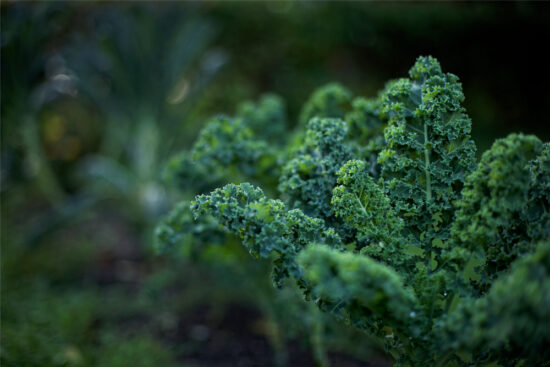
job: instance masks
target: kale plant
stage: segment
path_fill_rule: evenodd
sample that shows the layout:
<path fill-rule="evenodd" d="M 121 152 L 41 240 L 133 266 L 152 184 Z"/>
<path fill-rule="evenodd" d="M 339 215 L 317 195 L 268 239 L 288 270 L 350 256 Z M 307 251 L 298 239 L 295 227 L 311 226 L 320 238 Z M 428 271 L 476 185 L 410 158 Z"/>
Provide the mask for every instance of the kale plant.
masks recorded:
<path fill-rule="evenodd" d="M 489 363 L 504 366 L 550 365 L 550 145 L 533 136 L 514 134 L 499 140 L 476 162 L 476 147 L 470 135 L 471 122 L 462 104 L 464 97 L 457 76 L 443 72 L 436 58 L 420 56 L 409 72 L 409 77 L 389 82 L 376 99 L 353 98 L 350 91 L 334 83 L 315 92 L 302 111 L 297 132 L 286 146 L 262 132 L 258 119 L 274 125 L 277 117 L 267 118 L 271 104 L 265 103 L 241 116 L 217 118 L 214 126 L 205 127 L 193 156 L 186 161 L 187 176 L 206 171 L 211 181 L 219 171 L 232 171 L 237 184 L 229 184 L 197 197 L 190 205 L 197 222 L 193 224 L 185 214 L 186 226 L 172 226 L 166 221 L 158 231 L 165 243 L 199 228 L 236 234 L 253 257 L 272 259 L 274 285 L 282 287 L 286 278 L 293 278 L 307 300 L 346 323 L 381 339 L 398 366 L 468 366 Z M 277 179 L 279 191 L 266 193 L 256 185 L 268 184 Z M 264 133 L 280 132 L 269 124 Z M 176 211 L 170 218 L 175 223 L 180 217 Z M 251 183 L 241 181 L 249 176 Z"/>

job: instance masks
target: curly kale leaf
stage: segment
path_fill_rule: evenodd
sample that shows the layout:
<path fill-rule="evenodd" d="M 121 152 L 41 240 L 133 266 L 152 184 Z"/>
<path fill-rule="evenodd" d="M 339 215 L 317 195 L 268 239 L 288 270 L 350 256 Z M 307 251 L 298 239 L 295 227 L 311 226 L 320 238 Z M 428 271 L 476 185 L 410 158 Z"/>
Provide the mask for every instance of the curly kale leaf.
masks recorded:
<path fill-rule="evenodd" d="M 323 245 L 311 245 L 299 254 L 297 261 L 303 270 L 305 278 L 311 288 L 311 297 L 325 310 L 333 313 L 339 317 L 359 328 L 384 337 L 393 330 L 415 335 L 417 331 L 415 319 L 419 316 L 418 303 L 413 291 L 405 287 L 400 275 L 390 268 L 373 260 L 366 256 L 349 253 L 343 253 Z"/>
<path fill-rule="evenodd" d="M 316 90 L 305 105 L 300 116 L 300 126 L 306 126 L 310 119 L 315 117 L 320 118 L 338 118 L 346 121 L 349 127 L 347 137 L 348 142 L 352 150 L 356 151 L 358 157 L 364 158 L 370 163 L 373 174 L 379 175 L 376 159 L 378 153 L 383 149 L 384 143 L 383 129 L 386 120 L 382 116 L 382 104 L 379 98 L 368 99 L 361 97 L 357 97 L 352 100 L 352 93 L 340 85 L 333 83 L 322 87 Z"/>
<path fill-rule="evenodd" d="M 226 171 L 231 169 L 242 174 L 246 177 L 267 181 L 272 177 L 277 166 L 275 154 L 265 141 L 258 140 L 251 129 L 241 120 L 221 115 L 208 122 L 201 132 L 192 150 L 192 155 L 194 162 L 215 172 L 219 170 Z"/>
<path fill-rule="evenodd" d="M 534 245 L 536 251 L 513 264 L 511 271 L 495 281 L 485 296 L 477 299 L 469 299 L 465 301 L 438 324 L 437 333 L 438 345 L 442 353 L 460 351 L 470 353 L 476 363 L 496 360 L 504 366 L 515 366 L 520 362 L 526 366 L 542 366 L 550 360 L 550 308 L 550 241 L 546 240 Z"/>
<path fill-rule="evenodd" d="M 383 144 L 383 134 L 384 120 L 382 117 L 382 103 L 378 98 L 370 99 L 362 97 L 356 97 L 351 104 L 351 111 L 345 115 L 345 120 L 349 125 L 349 134 L 350 138 L 368 148 L 375 143 Z"/>
<path fill-rule="evenodd" d="M 236 116 L 243 121 L 244 125 L 248 127 L 258 136 L 271 142 L 271 143 L 281 141 L 286 130 L 287 124 L 286 106 L 282 98 L 273 94 L 266 94 L 260 98 L 257 103 L 250 101 L 243 102 L 238 106 Z"/>
<path fill-rule="evenodd" d="M 470 137 L 471 123 L 461 104 L 464 99 L 461 86 L 456 75 L 443 73 L 437 60 L 431 57 L 420 57 L 409 73 L 411 79 L 402 79 L 389 84 L 386 92 L 382 95 L 383 113 L 389 121 L 385 130 L 386 148 L 380 153 L 378 161 L 382 168 L 382 174 L 389 197 L 399 215 L 405 219 L 405 229 L 414 241 L 429 253 L 440 254 L 440 249 L 431 246 L 434 239 L 444 240 L 449 239 L 449 228 L 454 215 L 455 203 L 459 198 L 465 178 L 475 167 L 475 146 Z"/>
<path fill-rule="evenodd" d="M 396 214 L 384 192 L 366 171 L 366 162 L 357 160 L 349 160 L 338 172 L 337 186 L 334 188 L 331 203 L 336 216 L 343 219 L 346 224 L 357 230 L 357 244 L 359 249 L 364 248 L 363 252 L 378 260 L 394 264 L 402 255 L 399 251 L 401 237 L 400 233 L 403 227 L 403 221 Z"/>
<path fill-rule="evenodd" d="M 330 226 L 335 221 L 333 209 L 330 203 L 333 189 L 336 183 L 337 172 L 344 163 L 353 157 L 344 140 L 348 129 L 344 121 L 337 119 L 326 119 L 313 118 L 309 122 L 302 148 L 295 153 L 295 157 L 284 166 L 280 179 L 279 190 L 290 207 L 299 208 L 308 215 L 323 219 Z"/>
<path fill-rule="evenodd" d="M 467 178 L 462 200 L 458 204 L 458 210 L 453 228 L 453 236 L 456 244 L 472 250 L 483 250 L 486 258 L 485 273 L 486 281 L 490 281 L 496 274 L 507 269 L 513 260 L 523 254 L 532 251 L 532 241 L 541 238 L 531 238 L 527 229 L 531 227 L 529 220 L 535 212 L 541 221 L 532 225 L 540 229 L 548 224 L 548 215 L 543 213 L 543 207 L 544 186 L 548 184 L 549 171 L 544 172 L 545 159 L 542 155 L 538 162 L 530 163 L 542 150 L 543 145 L 537 137 L 518 134 L 512 134 L 505 138 L 497 140 L 490 149 L 484 153 L 476 170 Z M 528 206 L 530 194 L 531 200 Z"/>
<path fill-rule="evenodd" d="M 326 243 L 339 244 L 340 240 L 337 234 L 333 230 L 326 227 L 321 219 L 313 218 L 306 215 L 298 209 L 288 210 L 282 201 L 269 199 L 264 194 L 262 190 L 247 183 L 237 185 L 230 184 L 214 191 L 210 194 L 198 196 L 192 204 L 192 209 L 196 217 L 206 214 L 212 216 L 229 231 L 242 238 L 243 244 L 253 256 L 266 258 L 273 255 L 274 259 L 274 280 L 277 285 L 281 285 L 285 277 L 292 276 L 299 280 L 301 276 L 300 272 L 294 261 L 296 254 L 304 248 L 307 244 L 320 241 Z"/>
<path fill-rule="evenodd" d="M 189 201 L 182 201 L 158 224 L 155 230 L 156 247 L 159 252 L 166 252 L 179 250 L 183 248 L 193 253 L 197 247 L 204 246 L 213 243 L 223 243 L 227 235 L 227 231 L 211 216 L 202 216 L 197 220 L 193 215 L 191 210 Z"/>
<path fill-rule="evenodd" d="M 531 179 L 528 195 L 528 199 L 527 204 L 522 216 L 522 221 L 527 224 L 527 235 L 533 241 L 537 241 L 546 238 L 550 238 L 550 143 L 545 143 L 539 156 L 529 164 L 529 168 Z"/>
<path fill-rule="evenodd" d="M 300 125 L 305 126 L 313 117 L 322 118 L 338 118 L 343 119 L 348 111 L 350 110 L 350 106 L 352 95 L 350 91 L 339 84 L 331 83 L 316 90 L 304 106 L 301 112 L 299 120 Z"/>
<path fill-rule="evenodd" d="M 184 193 L 188 192 L 199 193 L 203 193 L 208 192 L 223 184 L 223 170 L 219 167 L 213 167 L 209 165 L 200 164 L 193 160 L 190 152 L 185 151 L 169 159 L 163 171 L 163 180 L 170 185 L 175 187 L 180 191 Z"/>
<path fill-rule="evenodd" d="M 374 177 L 379 177 L 380 173 L 380 168 L 377 160 L 378 154 L 382 151 L 385 146 L 385 141 L 383 131 L 386 125 L 386 120 L 382 115 L 382 102 L 379 98 L 367 99 L 363 97 L 357 97 L 352 102 L 352 108 L 350 112 L 346 114 L 345 120 L 348 124 L 349 128 L 348 138 L 353 149 L 357 151 L 357 155 L 369 163 L 369 173 Z"/>

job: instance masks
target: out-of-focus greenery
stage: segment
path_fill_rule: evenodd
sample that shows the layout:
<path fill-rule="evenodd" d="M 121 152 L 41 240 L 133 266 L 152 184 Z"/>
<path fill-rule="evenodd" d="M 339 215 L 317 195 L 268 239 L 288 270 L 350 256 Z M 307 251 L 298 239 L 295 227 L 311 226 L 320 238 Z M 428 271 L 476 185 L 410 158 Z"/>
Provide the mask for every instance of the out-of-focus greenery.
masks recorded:
<path fill-rule="evenodd" d="M 1 162 L 2 328 L 0 356 L 3 365 L 214 365 L 224 364 L 214 357 L 224 355 L 250 366 L 253 350 L 277 350 L 255 364 L 269 364 L 277 356 L 292 359 L 317 342 L 286 326 L 314 323 L 296 300 L 294 290 L 280 292 L 270 289 L 268 263 L 251 263 L 240 246 L 217 247 L 202 243 L 206 251 L 185 253 L 174 260 L 154 254 L 150 229 L 161 213 L 177 199 L 187 198 L 221 183 L 209 172 L 203 172 L 204 181 L 185 181 L 189 172 L 179 172 L 173 181 L 186 186 L 183 195 L 162 179 L 169 156 L 181 149 L 186 149 L 212 114 L 223 113 L 256 119 L 248 103 L 234 107 L 269 90 L 285 96 L 288 129 L 298 121 L 299 109 L 313 90 L 329 81 L 339 81 L 356 94 L 373 96 L 386 80 L 403 74 L 417 54 L 433 54 L 453 73 L 460 75 L 467 98 L 465 104 L 473 121 L 473 136 L 482 152 L 494 138 L 519 130 L 547 139 L 548 75 L 543 72 L 549 61 L 543 46 L 550 39 L 548 4 L 465 4 L 252 2 L 129 3 L 5 2 L 1 3 Z M 245 335 L 222 329 L 225 316 L 236 304 L 245 305 L 245 314 L 260 321 Z M 331 340 L 333 324 L 327 323 L 325 333 L 326 348 L 365 359 L 369 354 L 344 340 Z M 281 138 L 271 117 L 252 132 L 264 135 L 271 144 Z M 269 342 L 240 351 L 229 341 L 254 337 Z M 279 102 L 269 98 L 259 102 L 268 111 Z M 244 281 L 243 271 L 257 274 L 254 282 Z M 268 169 L 278 169 L 276 162 L 263 161 Z M 216 349 L 215 345 L 230 345 L 233 350 Z M 271 191 L 274 183 L 260 182 Z"/>

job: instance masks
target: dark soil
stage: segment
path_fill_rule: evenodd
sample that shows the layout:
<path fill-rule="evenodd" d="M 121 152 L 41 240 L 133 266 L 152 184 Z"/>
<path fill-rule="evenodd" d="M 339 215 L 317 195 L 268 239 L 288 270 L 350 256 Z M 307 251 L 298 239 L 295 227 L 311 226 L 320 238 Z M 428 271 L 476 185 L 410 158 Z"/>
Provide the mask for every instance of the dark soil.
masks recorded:
<path fill-rule="evenodd" d="M 266 336 L 258 332 L 256 326 L 261 320 L 261 315 L 255 310 L 239 305 L 231 305 L 219 322 L 213 322 L 209 318 L 205 308 L 186 313 L 180 321 L 176 337 L 180 342 L 193 345 L 193 350 L 183 354 L 181 360 L 185 365 L 214 367 L 229 366 L 247 367 L 258 366 L 274 366 L 276 357 Z M 291 341 L 286 344 L 288 356 L 284 365 L 293 366 L 316 366 L 315 360 L 306 345 L 302 345 L 297 341 Z M 388 365 L 384 360 L 378 359 L 368 363 L 356 360 L 342 354 L 329 354 L 330 365 L 337 367 L 387 367 Z"/>

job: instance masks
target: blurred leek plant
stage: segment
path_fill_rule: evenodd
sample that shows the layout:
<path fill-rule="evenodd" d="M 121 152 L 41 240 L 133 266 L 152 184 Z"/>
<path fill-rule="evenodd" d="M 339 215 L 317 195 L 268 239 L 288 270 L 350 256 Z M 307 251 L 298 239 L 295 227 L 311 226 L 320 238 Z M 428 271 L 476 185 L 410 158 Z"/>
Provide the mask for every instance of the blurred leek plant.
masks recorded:
<path fill-rule="evenodd" d="M 228 59 L 224 50 L 211 47 L 216 33 L 214 25 L 197 13 L 193 6 L 182 8 L 144 4 L 138 7 L 126 8 L 117 7 L 99 12 L 96 17 L 91 17 L 91 37 L 77 35 L 67 51 L 67 60 L 72 65 L 77 76 L 80 96 L 87 99 L 98 109 L 105 120 L 103 133 L 98 152 L 87 159 L 84 165 L 82 182 L 94 196 L 108 197 L 123 201 L 127 210 L 138 222 L 147 223 L 161 213 L 167 202 L 166 193 L 159 182 L 160 167 L 176 143 L 186 142 L 173 138 L 191 134 L 192 128 L 189 116 L 193 103 Z"/>
<path fill-rule="evenodd" d="M 97 203 L 108 201 L 121 203 L 127 217 L 147 228 L 166 206 L 167 195 L 159 179 L 160 167 L 176 144 L 185 144 L 185 139 L 174 140 L 175 136 L 193 136 L 192 114 L 194 101 L 228 60 L 225 50 L 211 46 L 217 33 L 214 24 L 198 14 L 196 6 L 179 7 L 144 4 L 127 8 L 121 5 L 98 5 L 88 4 L 85 8 L 89 13 L 82 17 L 81 8 L 65 4 L 45 4 L 9 4 L 3 15 L 2 52 L 2 191 L 21 188 L 21 179 L 38 188 L 50 207 L 46 214 L 35 218 L 23 241 L 29 244 Z M 79 109 L 76 116 L 69 116 L 75 107 Z M 60 169 L 59 161 L 69 162 Z M 102 120 L 101 127 L 84 125 L 93 125 Z M 80 17 L 86 21 L 75 26 Z M 94 145 L 84 150 L 83 144 Z"/>

